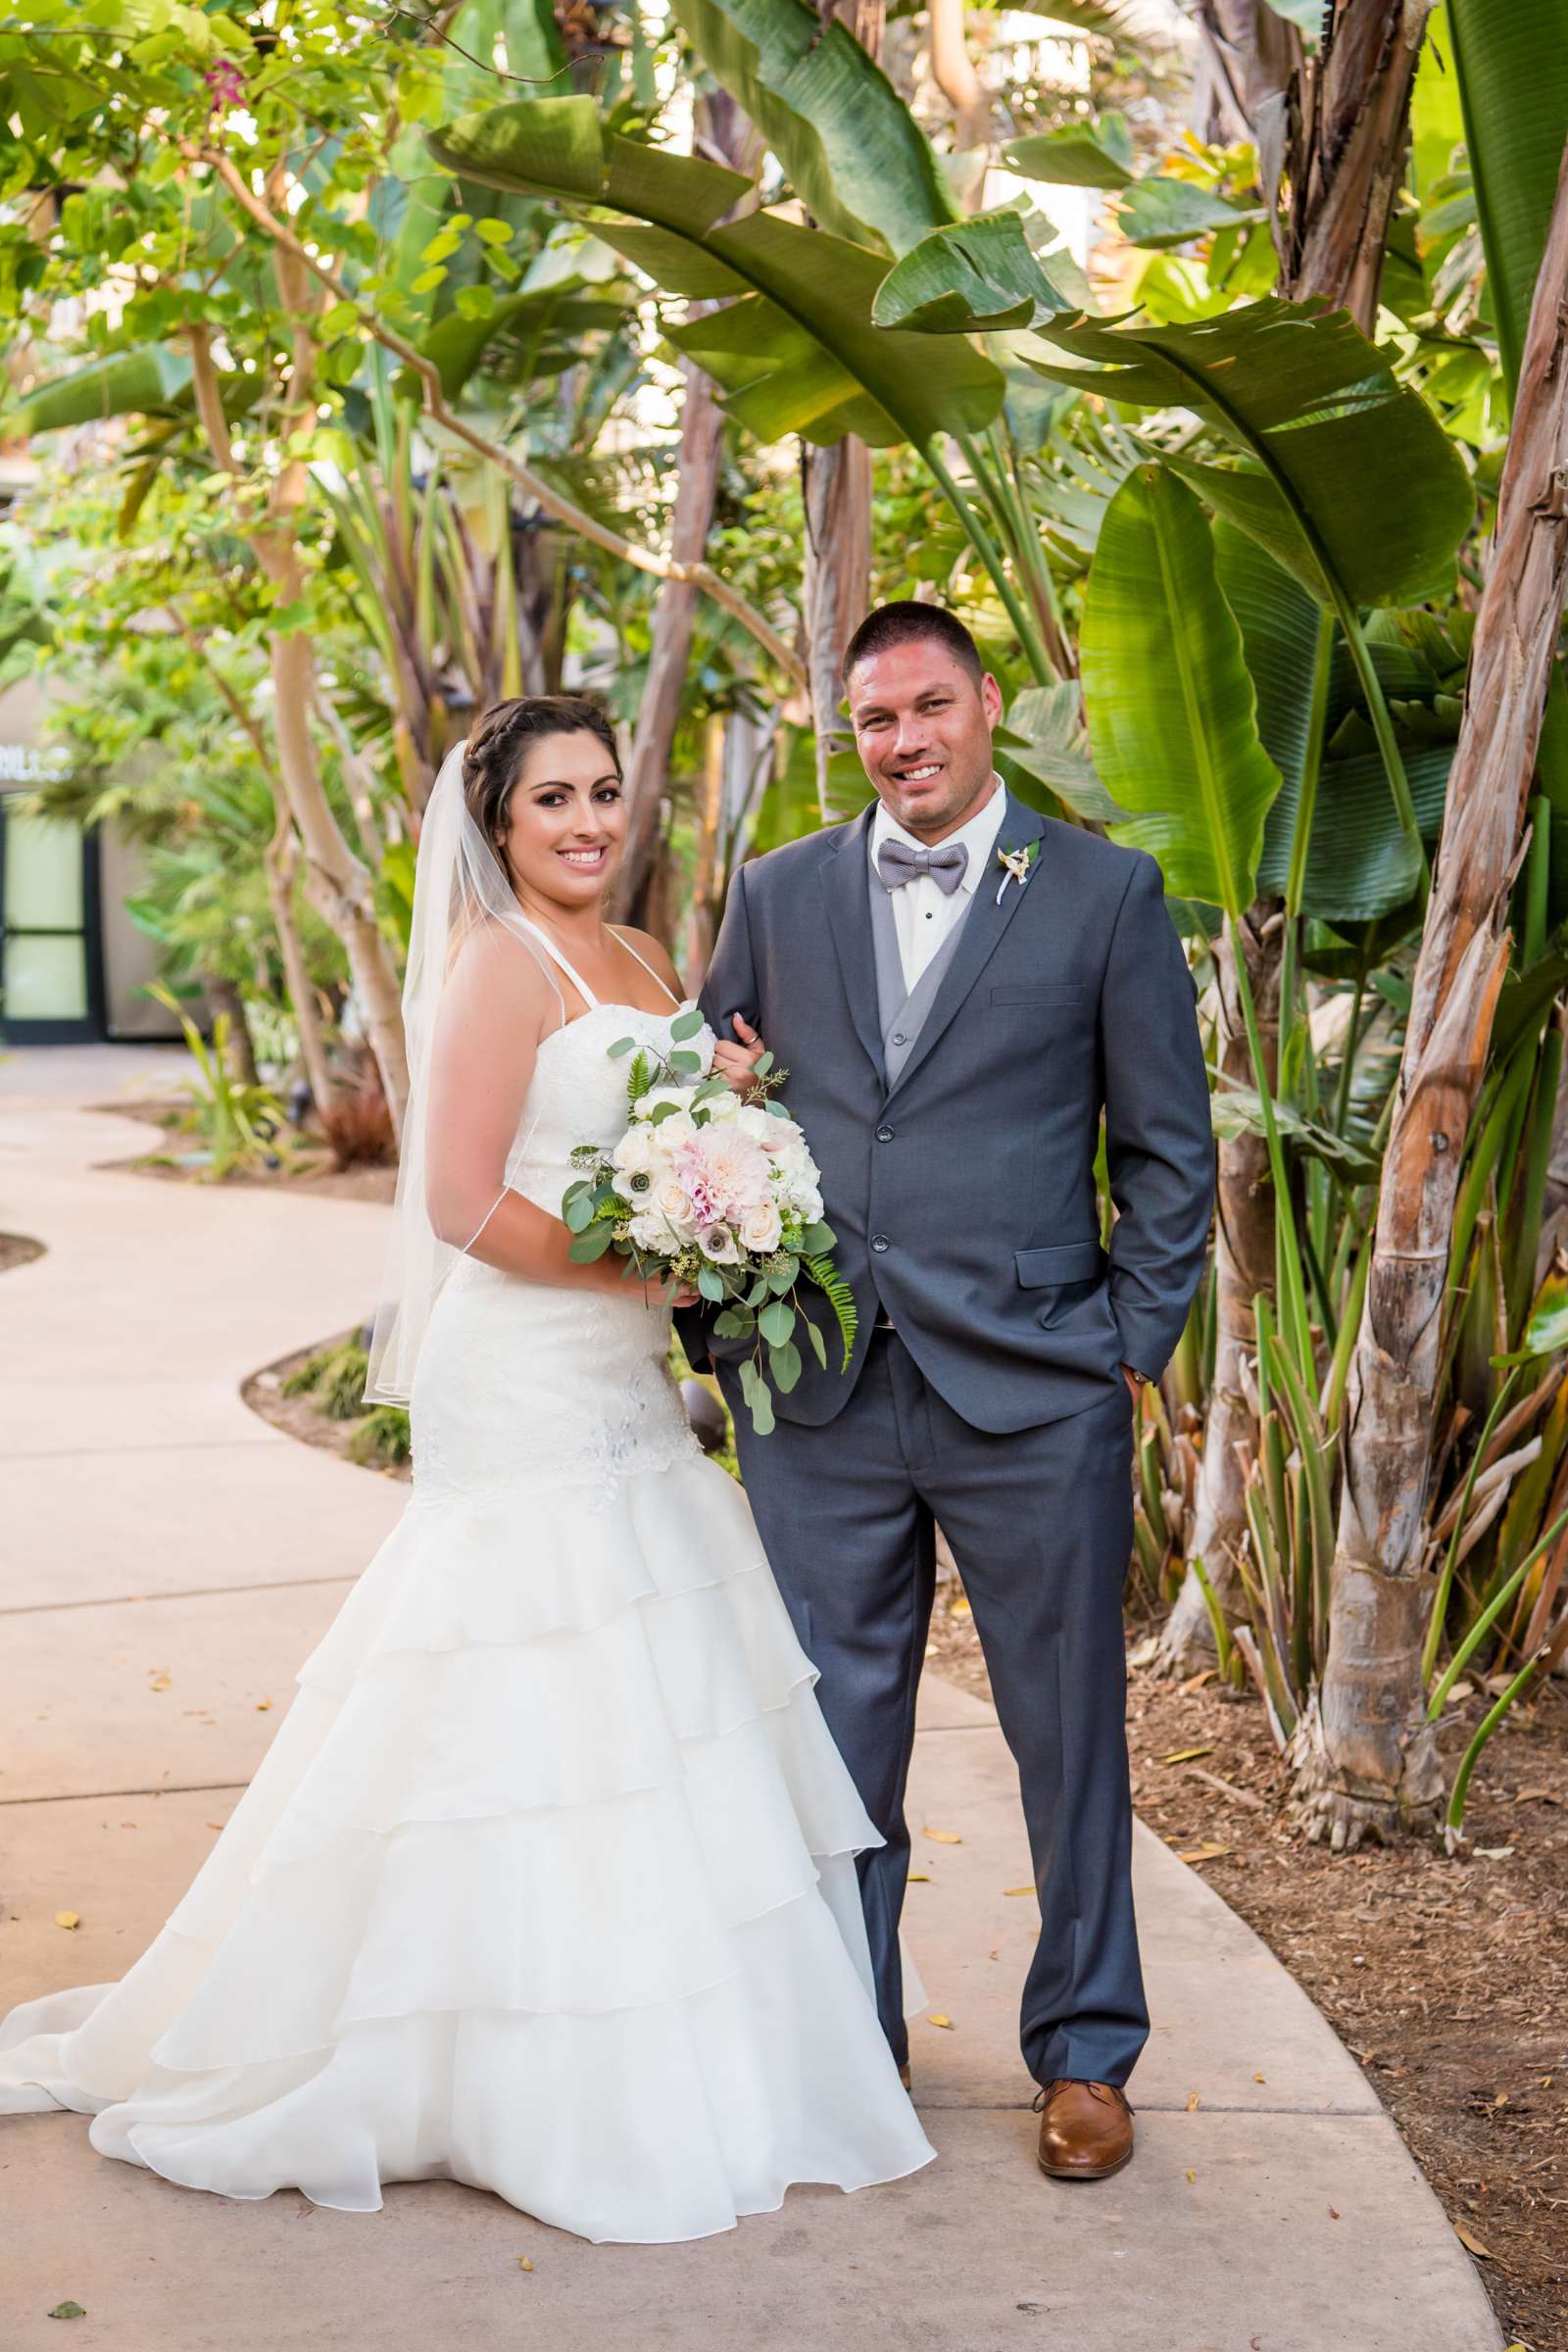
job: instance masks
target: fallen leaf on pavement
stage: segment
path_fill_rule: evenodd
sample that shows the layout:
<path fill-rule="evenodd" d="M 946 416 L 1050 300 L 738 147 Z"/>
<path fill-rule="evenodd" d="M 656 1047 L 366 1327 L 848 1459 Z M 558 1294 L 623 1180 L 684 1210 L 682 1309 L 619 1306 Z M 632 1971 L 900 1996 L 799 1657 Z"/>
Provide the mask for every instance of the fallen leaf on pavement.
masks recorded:
<path fill-rule="evenodd" d="M 1177 1857 L 1185 1863 L 1191 1864 L 1207 1861 L 1234 1852 L 1234 1848 L 1228 1845 L 1210 1842 L 1198 1847 L 1182 1850 Z"/>
<path fill-rule="evenodd" d="M 1161 1759 L 1162 1764 L 1172 1765 L 1193 1760 L 1214 1751 L 1211 1743 L 1171 1752 Z"/>
<path fill-rule="evenodd" d="M 924 1827 L 922 1833 L 925 1838 L 934 1842 L 949 1844 L 956 1844 L 963 1841 L 959 1834 Z"/>
<path fill-rule="evenodd" d="M 159 1671 L 152 1677 L 149 1688 L 155 1691 L 160 1691 L 171 1687 L 172 1677 L 166 1671 Z"/>
<path fill-rule="evenodd" d="M 932 2012 L 927 2020 L 932 2027 L 951 2030 L 953 2023 L 951 2017 L 944 2013 Z"/>
<path fill-rule="evenodd" d="M 80 1926 L 80 1915 L 73 1911 L 61 1910 L 55 1915 L 56 1925 L 64 1930 L 74 1930 Z"/>
<path fill-rule="evenodd" d="M 266 1711 L 270 1709 L 272 1703 L 270 1698 L 264 1698 L 263 1700 L 256 1702 L 256 1711 Z"/>
<path fill-rule="evenodd" d="M 910 1872 L 907 1876 L 907 1883 L 914 1884 L 927 1884 L 931 1883 L 929 1874 Z"/>
<path fill-rule="evenodd" d="M 1196 2182 L 1196 2170 L 1187 2168 L 1185 2177 L 1189 2183 Z"/>
<path fill-rule="evenodd" d="M 534 2268 L 532 2261 L 526 2256 L 518 2257 L 518 2267 L 525 2272 L 532 2272 Z"/>
<path fill-rule="evenodd" d="M 1033 1896 L 1038 1891 L 1033 1884 L 1023 1886 L 1016 1886 L 1004 1890 L 1006 1896 L 1010 1897 Z"/>
<path fill-rule="evenodd" d="M 84 2307 L 73 2301 L 67 2301 L 51 2310 L 47 2315 L 51 2319 L 68 2320 L 87 2316 Z"/>
<path fill-rule="evenodd" d="M 1453 2227 L 1456 2234 L 1468 2250 L 1479 2259 L 1491 2260 L 1494 2258 L 1490 2250 L 1461 2224 L 1454 2222 Z"/>
<path fill-rule="evenodd" d="M 1199 2110 L 1200 2103 L 1200 2094 L 1195 2090 L 1189 2094 L 1186 2103 L 1186 2111 L 1190 2113 Z"/>

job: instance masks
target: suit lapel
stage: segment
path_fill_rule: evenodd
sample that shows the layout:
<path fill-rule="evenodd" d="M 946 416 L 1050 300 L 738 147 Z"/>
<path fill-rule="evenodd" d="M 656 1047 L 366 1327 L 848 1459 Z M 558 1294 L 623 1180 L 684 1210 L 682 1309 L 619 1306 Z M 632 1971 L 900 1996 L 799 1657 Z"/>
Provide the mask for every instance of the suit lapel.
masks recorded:
<path fill-rule="evenodd" d="M 1030 864 L 1028 881 L 1021 885 L 1005 876 L 995 856 L 981 876 L 955 952 L 927 1018 L 893 1090 L 906 1084 L 925 1059 L 968 997 L 1020 904 L 1041 860 L 1038 855 Z M 997 844 L 997 853 L 1011 853 L 1041 839 L 1044 827 L 1040 815 L 1010 799 Z"/>
<path fill-rule="evenodd" d="M 868 902 L 868 839 L 877 805 L 873 799 L 860 818 L 839 828 L 837 848 L 828 861 L 823 884 L 829 932 L 834 943 L 853 1024 L 882 1082 L 886 1084 L 875 957 Z"/>

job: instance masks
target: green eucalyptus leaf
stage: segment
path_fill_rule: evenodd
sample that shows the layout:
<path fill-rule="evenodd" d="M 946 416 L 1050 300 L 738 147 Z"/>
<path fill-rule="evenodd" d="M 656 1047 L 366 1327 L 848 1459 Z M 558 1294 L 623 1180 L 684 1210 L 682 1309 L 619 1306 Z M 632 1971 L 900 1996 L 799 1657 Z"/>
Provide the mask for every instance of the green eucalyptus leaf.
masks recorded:
<path fill-rule="evenodd" d="M 802 1369 L 802 1359 L 798 1349 L 791 1342 L 770 1348 L 768 1362 L 770 1376 L 779 1393 L 787 1396 L 798 1384 Z"/>
<path fill-rule="evenodd" d="M 781 1347 L 791 1340 L 797 1318 L 795 1310 L 784 1298 L 774 1298 L 762 1307 L 758 1317 L 759 1328 L 764 1340 L 772 1347 Z"/>

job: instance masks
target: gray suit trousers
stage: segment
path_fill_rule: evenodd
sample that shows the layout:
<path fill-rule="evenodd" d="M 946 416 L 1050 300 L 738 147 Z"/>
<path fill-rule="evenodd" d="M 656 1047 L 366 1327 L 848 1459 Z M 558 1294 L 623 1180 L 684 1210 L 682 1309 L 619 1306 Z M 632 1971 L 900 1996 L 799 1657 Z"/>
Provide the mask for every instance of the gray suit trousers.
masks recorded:
<path fill-rule="evenodd" d="M 1027 2069 L 1042 2084 L 1059 2076 L 1123 2083 L 1149 2033 L 1130 1885 L 1131 1818 L 1126 1741 L 1122 1585 L 1132 1546 L 1131 1398 L 1121 1378 L 1091 1407 L 1036 1427 L 995 1436 L 971 1427 L 941 1399 L 896 1334 L 879 1331 L 845 1408 L 824 1428 L 778 1421 L 772 1435 L 756 1437 L 730 1366 L 717 1367 L 734 1416 L 743 1474 L 764 1545 L 802 1643 L 821 1674 L 816 1696 L 884 1845 L 860 1857 L 860 1878 L 883 2027 L 897 2059 L 907 2057 L 898 1936 L 911 1852 L 904 1801 L 934 1587 L 934 1524 L 941 1523 L 962 1575 L 989 1670 L 1001 1727 L 1016 1763 L 1040 1903 L 1041 1933 L 1022 1997 L 1021 2043 Z"/>

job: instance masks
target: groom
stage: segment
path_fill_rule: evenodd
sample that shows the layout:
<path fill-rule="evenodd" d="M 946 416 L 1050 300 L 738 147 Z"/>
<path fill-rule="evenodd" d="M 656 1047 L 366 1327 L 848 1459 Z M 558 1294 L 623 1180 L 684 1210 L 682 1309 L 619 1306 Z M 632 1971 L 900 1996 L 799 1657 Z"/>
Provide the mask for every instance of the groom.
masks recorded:
<path fill-rule="evenodd" d="M 883 2027 L 908 2082 L 898 1933 L 910 1853 L 903 1806 L 933 1592 L 935 1524 L 950 1539 L 983 1645 L 1002 1730 L 1016 1760 L 1040 1900 L 1041 1932 L 1022 2001 L 1022 2055 L 1041 2087 L 1040 2165 L 1054 2178 L 1104 2178 L 1132 2155 L 1132 2116 L 1122 2091 L 1148 2033 L 1132 1901 L 1121 1592 L 1132 1544 L 1131 1440 L 1138 1385 L 1160 1374 L 1181 1333 L 1202 1261 L 1213 1192 L 1208 1092 L 1190 977 L 1152 858 L 1013 802 L 991 766 L 1003 700 L 964 626 L 945 610 L 911 601 L 875 610 L 851 639 L 843 670 L 857 747 L 877 800 L 859 818 L 773 852 L 736 874 L 701 1005 L 718 1036 L 773 1052 L 822 1176 L 826 1214 L 860 1321 L 847 1375 L 824 1308 L 829 1369 L 809 1357 L 769 1437 L 754 1436 L 734 1367 L 746 1345 L 698 1332 L 733 1408 L 746 1486 L 778 1583 L 820 1680 L 816 1695 L 885 1845 L 861 1857 L 861 1885 Z M 1102 1248 L 1094 1170 L 1102 1112 L 1115 1225 Z"/>

